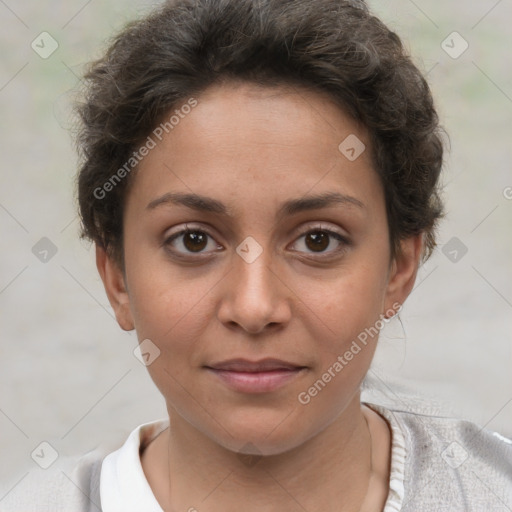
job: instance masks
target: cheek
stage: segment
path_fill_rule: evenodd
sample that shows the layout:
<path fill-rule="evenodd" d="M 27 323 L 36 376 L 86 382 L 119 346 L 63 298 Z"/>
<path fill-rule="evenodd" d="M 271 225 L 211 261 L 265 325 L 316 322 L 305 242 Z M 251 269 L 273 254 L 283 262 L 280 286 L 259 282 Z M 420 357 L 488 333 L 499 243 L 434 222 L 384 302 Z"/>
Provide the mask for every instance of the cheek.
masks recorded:
<path fill-rule="evenodd" d="M 312 429 L 317 427 L 314 418 L 324 418 L 326 422 L 333 420 L 347 405 L 365 377 L 374 355 L 381 325 L 380 317 L 385 287 L 381 269 L 376 265 L 369 267 L 362 265 L 340 276 L 328 285 L 313 287 L 310 282 L 307 292 L 310 324 L 308 327 L 313 337 L 317 364 L 310 380 L 301 387 L 298 402 L 303 405 L 304 420 L 310 419 Z"/>
<path fill-rule="evenodd" d="M 136 330 L 139 341 L 148 339 L 158 347 L 159 355 L 147 368 L 151 378 L 162 394 L 173 402 L 186 404 L 190 398 L 186 390 L 195 388 L 190 382 L 190 369 L 196 367 L 201 361 L 201 343 L 211 315 L 211 301 L 208 296 L 208 291 L 211 287 L 198 283 L 187 283 L 158 272 L 147 271 L 140 274 L 140 279 L 136 280 L 132 287 L 134 299 L 131 303 Z"/>
<path fill-rule="evenodd" d="M 132 258 L 127 263 L 127 269 L 131 310 L 139 340 L 150 339 L 163 351 L 172 352 L 172 356 L 191 349 L 208 322 L 211 306 L 210 291 L 214 285 L 214 280 L 206 275 L 198 275 L 196 268 L 194 278 L 190 277 L 194 271 L 193 269 L 179 269 L 162 258 L 153 254 L 151 258 L 144 258 L 142 254 L 132 253 Z"/>
<path fill-rule="evenodd" d="M 336 356 L 348 345 L 367 329 L 374 325 L 379 319 L 383 308 L 385 293 L 385 268 L 377 263 L 371 264 L 364 264 L 360 263 L 340 270 L 337 276 L 333 276 L 328 282 L 309 282 L 299 292 L 303 298 L 304 308 L 302 317 L 310 322 L 309 329 L 315 332 L 314 338 L 318 349 L 331 357 Z"/>

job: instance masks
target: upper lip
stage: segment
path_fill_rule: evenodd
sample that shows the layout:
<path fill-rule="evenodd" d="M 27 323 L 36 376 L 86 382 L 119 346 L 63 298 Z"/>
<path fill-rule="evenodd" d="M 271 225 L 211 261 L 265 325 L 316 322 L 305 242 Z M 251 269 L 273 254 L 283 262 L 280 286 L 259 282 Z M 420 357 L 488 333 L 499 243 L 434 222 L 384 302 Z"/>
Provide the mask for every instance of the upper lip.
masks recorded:
<path fill-rule="evenodd" d="M 261 372 L 277 370 L 295 370 L 304 368 L 306 367 L 278 359 L 269 358 L 256 361 L 251 361 L 246 359 L 238 358 L 224 361 L 210 365 L 207 365 L 208 368 L 219 370 L 238 372 Z"/>

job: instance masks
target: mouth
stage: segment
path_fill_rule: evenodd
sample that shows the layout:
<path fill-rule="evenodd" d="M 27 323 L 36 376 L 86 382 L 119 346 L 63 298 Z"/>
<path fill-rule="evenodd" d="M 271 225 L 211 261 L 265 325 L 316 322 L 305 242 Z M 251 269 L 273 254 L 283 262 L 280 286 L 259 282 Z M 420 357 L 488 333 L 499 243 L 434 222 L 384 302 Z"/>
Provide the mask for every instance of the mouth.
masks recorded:
<path fill-rule="evenodd" d="M 259 393 L 266 393 L 274 391 L 282 387 L 306 371 L 308 367 L 281 360 L 275 359 L 265 359 L 258 361 L 252 361 L 244 359 L 232 359 L 204 367 L 230 388 L 238 392 L 254 394 Z"/>

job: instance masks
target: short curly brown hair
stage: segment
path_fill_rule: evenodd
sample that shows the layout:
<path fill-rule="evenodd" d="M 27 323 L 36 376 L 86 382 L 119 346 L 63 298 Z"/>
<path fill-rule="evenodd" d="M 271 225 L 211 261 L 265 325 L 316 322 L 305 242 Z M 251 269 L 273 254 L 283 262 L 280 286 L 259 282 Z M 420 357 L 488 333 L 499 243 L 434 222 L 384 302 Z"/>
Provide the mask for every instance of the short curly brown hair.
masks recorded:
<path fill-rule="evenodd" d="M 85 98 L 77 107 L 81 122 L 77 142 L 82 161 L 77 178 L 78 201 L 82 225 L 82 238 L 90 239 L 105 249 L 124 268 L 122 223 L 124 202 L 133 173 L 123 172 L 120 179 L 106 190 L 105 186 L 126 164 L 140 145 L 171 110 L 193 96 L 197 97 L 210 86 L 231 80 L 249 82 L 263 86 L 292 85 L 328 94 L 344 111 L 366 127 L 370 135 L 373 163 L 382 181 L 386 204 L 392 257 L 399 252 L 401 239 L 424 233 L 424 262 L 435 248 L 435 227 L 444 213 L 439 191 L 439 178 L 443 161 L 443 135 L 428 84 L 403 47 L 400 38 L 371 13 L 364 2 L 341 0 L 175 0 L 165 3 L 142 19 L 131 22 L 113 40 L 103 58 L 91 63 L 85 75 Z"/>

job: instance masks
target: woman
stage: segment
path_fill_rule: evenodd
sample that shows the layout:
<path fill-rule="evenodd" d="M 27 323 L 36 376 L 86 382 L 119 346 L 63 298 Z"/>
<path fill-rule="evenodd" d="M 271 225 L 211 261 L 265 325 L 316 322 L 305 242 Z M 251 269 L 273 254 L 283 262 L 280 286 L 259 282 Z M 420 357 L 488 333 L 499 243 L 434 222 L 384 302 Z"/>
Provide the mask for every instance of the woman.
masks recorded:
<path fill-rule="evenodd" d="M 54 478 L 53 488 L 65 510 L 142 511 L 287 511 L 502 510 L 512 506 L 512 442 L 466 421 L 413 412 L 398 403 L 387 406 L 361 401 L 361 385 L 368 372 L 382 326 L 401 309 L 414 284 L 418 267 L 435 248 L 435 229 L 443 211 L 437 188 L 443 160 L 441 132 L 428 85 L 403 49 L 400 39 L 369 12 L 363 2 L 335 0 L 175 0 L 125 28 L 116 38 L 104 57 L 90 66 L 86 99 L 80 109 L 82 129 L 79 141 L 83 159 L 77 183 L 84 236 L 96 243 L 97 267 L 121 329 L 137 331 L 141 358 L 166 402 L 169 418 L 139 426 L 117 451 L 89 453 L 75 469 L 73 489 L 63 473 Z M 42 485 L 38 510 L 50 510 L 47 486 Z"/>

